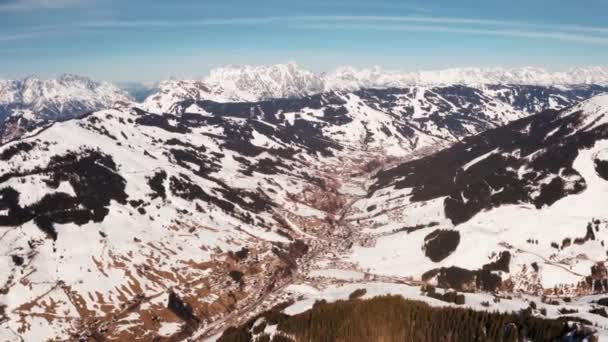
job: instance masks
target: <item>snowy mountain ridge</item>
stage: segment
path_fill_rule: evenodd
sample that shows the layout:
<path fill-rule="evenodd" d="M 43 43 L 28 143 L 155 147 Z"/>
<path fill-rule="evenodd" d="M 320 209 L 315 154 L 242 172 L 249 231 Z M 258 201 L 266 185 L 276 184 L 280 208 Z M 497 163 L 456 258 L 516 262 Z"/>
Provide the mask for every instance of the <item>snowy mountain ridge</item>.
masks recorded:
<path fill-rule="evenodd" d="M 19 136 L 24 131 L 48 122 L 72 118 L 92 111 L 110 108 L 117 104 L 127 104 L 132 102 L 132 98 L 124 91 L 109 82 L 97 82 L 85 77 L 68 74 L 63 74 L 57 78 L 45 80 L 34 77 L 28 77 L 18 80 L 0 80 L 0 140 L 5 141 Z"/>
<path fill-rule="evenodd" d="M 340 91 L 355 91 L 367 88 L 395 88 L 464 85 L 477 87 L 481 89 L 488 85 L 527 85 L 568 87 L 574 85 L 608 85 L 608 68 L 604 67 L 573 68 L 563 72 L 550 72 L 544 69 L 535 67 L 507 68 L 459 68 L 431 71 L 405 72 L 385 70 L 379 67 L 360 69 L 349 66 L 340 67 L 329 73 L 315 73 L 300 67 L 294 62 L 267 66 L 229 66 L 213 69 L 208 76 L 199 79 L 185 80 L 172 79 L 160 82 L 158 92 L 150 96 L 143 102 L 142 107 L 147 110 L 157 112 L 167 111 L 172 105 L 181 100 L 212 100 L 218 102 L 250 102 L 278 98 L 298 98 L 323 92 Z"/>
<path fill-rule="evenodd" d="M 110 83 L 106 82 L 97 82 L 85 77 L 68 74 L 64 74 L 55 79 L 44 80 L 30 76 L 20 80 L 0 80 L 0 107 L 12 105 L 49 117 L 59 116 L 73 110 L 75 106 L 80 107 L 102 108 L 111 106 L 115 102 L 121 101 L 126 102 L 131 100 L 127 93 Z"/>
<path fill-rule="evenodd" d="M 608 67 L 580 67 L 568 69 L 567 71 L 551 72 L 539 67 L 495 68 L 478 68 L 472 67 L 410 72 L 390 71 L 377 67 L 365 69 L 358 69 L 346 66 L 337 69 L 326 76 L 326 89 L 344 89 L 398 87 L 421 85 L 431 86 L 460 84 L 472 86 L 476 85 L 497 84 L 542 85 L 546 86 L 553 85 L 608 84 Z"/>

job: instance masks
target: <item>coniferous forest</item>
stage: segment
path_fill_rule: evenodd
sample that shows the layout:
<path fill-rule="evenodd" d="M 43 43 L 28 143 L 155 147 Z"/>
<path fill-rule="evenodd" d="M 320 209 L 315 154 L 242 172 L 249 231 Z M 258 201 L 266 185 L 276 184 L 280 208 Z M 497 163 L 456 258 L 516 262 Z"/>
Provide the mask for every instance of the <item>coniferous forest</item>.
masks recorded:
<path fill-rule="evenodd" d="M 403 297 L 392 295 L 363 300 L 357 299 L 346 300 L 329 303 L 320 300 L 308 311 L 292 316 L 280 312 L 282 308 L 268 311 L 250 320 L 244 326 L 228 328 L 218 341 L 223 342 L 260 341 L 264 342 L 295 341 L 331 341 L 354 342 L 381 341 L 385 342 L 400 341 L 561 341 L 579 341 L 586 338 L 593 341 L 590 331 L 584 332 L 567 323 L 563 320 L 534 317 L 528 309 L 517 313 L 499 313 L 452 307 L 433 307 L 423 302 L 404 299 Z M 277 325 L 277 332 L 272 337 L 264 332 L 268 326 Z"/>

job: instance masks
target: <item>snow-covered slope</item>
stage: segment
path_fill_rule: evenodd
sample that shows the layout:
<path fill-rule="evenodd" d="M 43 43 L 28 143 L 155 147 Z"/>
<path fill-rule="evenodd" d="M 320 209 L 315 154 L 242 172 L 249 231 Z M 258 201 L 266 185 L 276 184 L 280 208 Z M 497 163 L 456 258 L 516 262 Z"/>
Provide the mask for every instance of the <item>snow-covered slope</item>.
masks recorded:
<path fill-rule="evenodd" d="M 470 135 L 476 134 L 549 108 L 559 109 L 572 105 L 599 93 L 606 92 L 608 88 L 597 86 L 579 86 L 566 89 L 554 87 L 528 86 L 510 86 L 490 85 L 478 88 L 457 85 L 442 87 L 419 87 L 380 89 L 368 89 L 352 92 L 331 92 L 298 98 L 278 99 L 256 102 L 220 103 L 212 101 L 194 101 L 190 100 L 174 103 L 167 111 L 176 115 L 191 112 L 218 115 L 232 114 L 250 118 L 260 118 L 271 122 L 288 123 L 298 118 L 322 124 L 324 134 L 347 148 L 356 149 L 375 150 L 393 156 L 403 156 L 420 149 L 448 144 Z"/>
<path fill-rule="evenodd" d="M 30 128 L 42 122 L 66 119 L 78 116 L 88 112 L 111 107 L 117 103 L 129 103 L 131 99 L 126 92 L 107 82 L 96 82 L 84 77 L 65 74 L 56 79 L 44 80 L 31 77 L 20 80 L 0 80 L 0 123 L 1 137 L 4 142 L 14 136 L 18 136 L 21 130 Z"/>
<path fill-rule="evenodd" d="M 368 199 L 360 200 L 355 207 L 360 211 L 351 217 L 368 234 L 367 243 L 354 247 L 348 260 L 371 272 L 391 276 L 410 277 L 461 290 L 481 289 L 488 291 L 522 291 L 535 294 L 556 295 L 606 292 L 608 281 L 605 262 L 608 251 L 608 216 L 604 202 L 608 193 L 608 95 L 599 95 L 576 106 L 560 111 L 547 111 L 465 139 L 449 148 L 424 158 L 408 162 L 377 174 Z"/>
<path fill-rule="evenodd" d="M 326 185 L 315 167 L 319 160 L 331 161 L 343 147 L 324 136 L 321 123 L 293 118 L 288 125 L 230 114 L 220 115 L 184 114 L 179 116 L 150 114 L 139 111 L 104 110 L 80 119 L 56 123 L 2 147 L 0 153 L 0 226 L 4 227 L 1 235 L 0 286 L 0 339 L 12 339 L 14 332 L 26 340 L 89 338 L 104 336 L 122 340 L 132 335 L 148 341 L 159 334 L 173 335 L 226 313 L 243 298 L 255 298 L 293 271 L 296 259 L 308 250 L 307 244 L 296 239 L 307 235 L 304 230 L 328 229 L 325 214 L 333 208 L 325 201 L 317 207 L 307 204 L 307 198 Z M 197 300 L 193 313 L 187 313 L 180 305 L 182 298 Z"/>

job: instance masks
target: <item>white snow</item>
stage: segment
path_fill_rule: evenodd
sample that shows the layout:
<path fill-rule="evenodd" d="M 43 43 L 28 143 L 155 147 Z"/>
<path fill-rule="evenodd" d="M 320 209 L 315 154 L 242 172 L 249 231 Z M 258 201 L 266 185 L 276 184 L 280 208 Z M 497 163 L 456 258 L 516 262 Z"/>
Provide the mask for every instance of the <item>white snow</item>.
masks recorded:
<path fill-rule="evenodd" d="M 467 170 L 472 166 L 489 157 L 490 156 L 499 152 L 499 149 L 497 148 L 472 160 L 468 163 L 463 166 L 462 169 L 466 171 Z"/>

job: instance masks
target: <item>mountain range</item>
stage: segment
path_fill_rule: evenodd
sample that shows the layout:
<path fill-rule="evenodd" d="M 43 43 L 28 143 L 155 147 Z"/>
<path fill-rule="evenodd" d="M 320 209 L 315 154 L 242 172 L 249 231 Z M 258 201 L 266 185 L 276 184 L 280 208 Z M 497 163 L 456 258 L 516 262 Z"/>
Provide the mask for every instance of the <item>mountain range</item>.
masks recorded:
<path fill-rule="evenodd" d="M 508 69 L 494 68 L 467 68 L 405 73 L 406 72 L 384 71 L 379 68 L 359 70 L 351 67 L 342 67 L 330 73 L 317 74 L 303 69 L 294 63 L 269 66 L 224 67 L 212 70 L 208 76 L 199 80 L 169 80 L 147 85 L 134 83 L 122 84 L 124 90 L 107 82 L 97 82 L 76 75 L 63 75 L 55 80 L 42 80 L 32 77 L 11 81 L 0 81 L 0 137 L 3 142 L 19 136 L 24 132 L 47 124 L 52 121 L 74 118 L 92 111 L 120 106 L 135 107 L 154 113 L 170 112 L 176 103 L 185 101 L 254 102 L 282 98 L 300 98 L 317 94 L 335 92 L 350 92 L 366 89 L 378 89 L 397 88 L 420 94 L 437 87 L 462 86 L 473 88 L 485 97 L 497 96 L 497 100 L 512 107 L 517 100 L 529 106 L 519 116 L 529 114 L 547 107 L 550 100 L 555 105 L 567 105 L 590 95 L 579 96 L 581 92 L 593 93 L 599 91 L 608 84 L 608 69 L 600 67 L 574 68 L 565 72 L 548 72 L 542 69 L 529 67 Z M 518 90 L 521 86 L 537 87 L 534 93 L 539 99 L 521 99 Z"/>
<path fill-rule="evenodd" d="M 178 100 L 193 99 L 205 99 L 223 102 L 249 102 L 276 98 L 299 97 L 325 92 L 338 91 L 354 91 L 367 88 L 403 88 L 419 86 L 437 86 L 460 85 L 479 87 L 486 85 L 535 85 L 539 86 L 608 85 L 608 67 L 573 68 L 564 72 L 549 72 L 541 68 L 528 67 L 516 68 L 463 68 L 432 71 L 407 72 L 387 71 L 379 67 L 368 69 L 358 69 L 351 67 L 340 67 L 332 72 L 316 74 L 301 68 L 295 63 L 268 66 L 230 66 L 212 70 L 209 76 L 194 80 L 170 80 L 159 83 L 160 91 L 146 100 L 144 104 L 148 110 L 163 111 Z"/>

